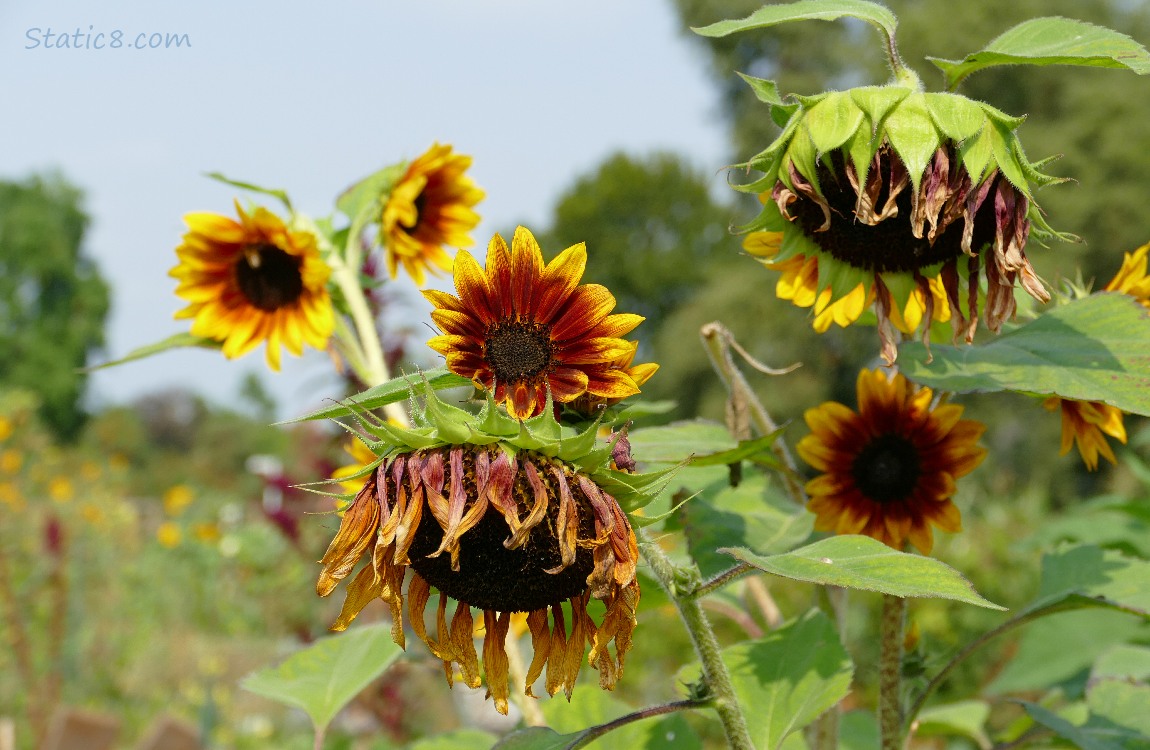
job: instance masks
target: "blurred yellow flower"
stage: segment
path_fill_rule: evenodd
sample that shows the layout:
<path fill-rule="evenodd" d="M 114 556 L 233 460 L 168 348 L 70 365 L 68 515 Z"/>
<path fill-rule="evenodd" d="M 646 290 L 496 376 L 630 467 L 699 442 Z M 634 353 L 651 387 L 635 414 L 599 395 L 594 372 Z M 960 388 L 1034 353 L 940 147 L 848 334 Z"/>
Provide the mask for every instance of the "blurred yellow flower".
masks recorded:
<path fill-rule="evenodd" d="M 181 484 L 173 486 L 166 491 L 163 497 L 163 505 L 166 514 L 173 517 L 181 515 L 186 508 L 193 502 L 194 496 L 193 491 L 186 485 Z"/>
<path fill-rule="evenodd" d="M 100 506 L 90 503 L 86 503 L 81 506 L 80 513 L 82 518 L 93 526 L 98 527 L 103 526 L 107 519 L 106 513 Z"/>
<path fill-rule="evenodd" d="M 19 471 L 23 463 L 23 457 L 22 453 L 14 449 L 8 449 L 0 452 L 0 471 L 9 474 L 14 474 Z"/>
<path fill-rule="evenodd" d="M 26 505 L 25 501 L 18 487 L 13 482 L 0 482 L 0 503 L 6 504 L 14 511 L 18 511 L 23 510 Z"/>
<path fill-rule="evenodd" d="M 0 441 L 7 440 L 11 435 L 14 429 L 11 421 L 6 417 L 0 415 Z"/>
<path fill-rule="evenodd" d="M 182 542 L 182 530 L 177 524 L 171 521 L 165 521 L 157 528 L 156 537 L 158 542 L 169 549 L 177 547 Z"/>
<path fill-rule="evenodd" d="M 344 450 L 352 457 L 353 463 L 337 468 L 332 474 L 332 479 L 337 481 L 347 494 L 356 495 L 364 485 L 365 479 L 362 475 L 354 479 L 345 480 L 346 477 L 351 477 L 361 471 L 369 464 L 376 461 L 377 457 L 362 440 L 352 437 L 344 446 Z M 389 423 L 395 423 L 389 418 Z"/>
<path fill-rule="evenodd" d="M 75 492 L 73 484 L 69 478 L 61 476 L 57 476 L 50 480 L 48 486 L 48 493 L 51 499 L 60 503 L 68 502 L 72 500 Z"/>
<path fill-rule="evenodd" d="M 1134 297 L 1144 306 L 1150 308 L 1150 278 L 1147 274 L 1148 256 L 1150 252 L 1150 243 L 1140 247 L 1131 253 L 1125 253 L 1122 266 L 1116 275 L 1105 287 L 1103 291 L 1114 291 L 1124 293 Z"/>
<path fill-rule="evenodd" d="M 102 472 L 99 466 L 96 462 L 89 460 L 81 462 L 80 469 L 80 474 L 83 479 L 90 481 L 94 481 L 100 478 Z"/>
<path fill-rule="evenodd" d="M 193 536 L 199 541 L 207 543 L 216 543 L 221 537 L 221 533 L 217 524 L 213 523 L 198 523 L 193 525 L 192 530 Z"/>
<path fill-rule="evenodd" d="M 1044 401 L 1044 407 L 1052 411 L 1061 407 L 1062 429 L 1060 455 L 1066 455 L 1075 441 L 1088 471 L 1095 471 L 1098 467 L 1098 457 L 1101 455 L 1113 464 L 1117 461 L 1105 435 L 1111 436 L 1125 445 L 1127 437 L 1123 421 L 1123 412 L 1115 407 L 1097 401 L 1079 401 L 1051 396 Z"/>

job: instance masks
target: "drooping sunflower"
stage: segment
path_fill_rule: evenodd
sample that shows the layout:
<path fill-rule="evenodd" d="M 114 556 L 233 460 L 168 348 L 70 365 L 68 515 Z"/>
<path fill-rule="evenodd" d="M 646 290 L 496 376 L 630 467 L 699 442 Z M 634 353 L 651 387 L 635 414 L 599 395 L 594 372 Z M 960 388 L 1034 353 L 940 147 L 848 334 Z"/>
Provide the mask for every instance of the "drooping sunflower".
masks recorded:
<path fill-rule="evenodd" d="M 1078 449 L 1088 470 L 1097 471 L 1099 454 L 1112 463 L 1116 464 L 1116 458 L 1105 436 L 1109 435 L 1125 445 L 1127 437 L 1123 421 L 1123 412 L 1118 408 L 1096 401 L 1082 401 L 1052 396 L 1044 400 L 1044 407 L 1049 410 L 1060 409 L 1062 417 L 1060 455 L 1066 455 L 1073 444 L 1077 443 Z"/>
<path fill-rule="evenodd" d="M 490 396 L 481 413 L 474 416 L 444 403 L 427 387 L 413 429 L 367 422 L 375 464 L 342 519 L 340 528 L 324 556 L 316 592 L 327 597 L 363 558 L 365 563 L 348 586 L 343 608 L 332 629 L 343 630 L 372 599 L 380 598 L 391 607 L 394 641 L 404 646 L 405 574 L 412 571 L 406 586 L 408 626 L 443 663 L 449 686 L 457 664 L 470 688 L 480 686 L 480 657 L 490 695 L 499 711 L 506 714 L 509 694 L 506 640 L 513 613 L 525 613 L 534 653 L 526 674 L 525 694 L 546 669 L 545 688 L 552 695 L 562 689 L 569 698 L 590 644 L 589 661 L 598 671 L 601 688 L 612 689 L 622 672 L 636 622 L 639 585 L 635 575 L 638 553 L 635 535 L 620 502 L 639 507 L 652 497 L 643 475 L 622 474 L 610 468 L 613 446 L 596 440 L 597 424 L 576 435 L 559 426 L 550 410 L 523 424 L 502 414 Z M 481 656 L 476 650 L 473 608 L 481 611 L 485 629 Z M 424 618 L 433 591 L 438 592 L 432 636 Z M 601 600 L 606 610 L 597 625 L 588 613 L 591 599 Z"/>
<path fill-rule="evenodd" d="M 891 379 L 882 369 L 860 371 L 857 383 L 858 413 L 837 402 L 828 402 L 807 411 L 804 417 L 812 432 L 800 440 L 796 448 L 806 462 L 822 473 L 807 483 L 808 509 L 816 514 L 815 530 L 867 535 L 901 551 L 907 540 L 926 555 L 933 547 L 932 525 L 949 532 L 961 531 L 961 516 L 952 501 L 957 479 L 972 471 L 985 458 L 986 450 L 976 444 L 986 427 L 977 421 L 960 419 L 964 407 L 947 403 L 932 407 L 933 392 L 928 388 L 915 388 L 904 376 L 896 373 Z"/>
<path fill-rule="evenodd" d="M 987 326 L 995 332 L 1015 313 L 1015 284 L 1043 303 L 1051 298 L 1026 257 L 1025 247 L 1032 232 L 1054 236 L 1031 197 L 1030 183 L 1045 185 L 1060 181 L 1044 175 L 1026 158 L 1013 130 L 1022 122 L 986 104 L 952 94 L 926 93 L 895 85 L 823 93 L 774 108 L 785 128 L 777 140 L 743 166 L 765 172 L 762 178 L 739 189 L 769 194 L 761 215 L 745 229 L 782 232 L 783 238 L 770 263 L 781 270 L 802 276 L 822 311 L 836 309 L 834 318 L 843 326 L 856 319 L 873 292 L 884 359 L 891 363 L 897 355 L 894 311 L 905 312 L 917 291 L 923 311 L 920 322 L 927 327 L 946 308 L 956 335 L 972 341 L 980 313 L 980 278 L 986 281 L 983 311 Z M 834 309 L 835 303 L 850 298 L 845 308 Z M 916 328 L 904 314 L 903 325 Z"/>
<path fill-rule="evenodd" d="M 758 231 L 748 234 L 743 241 L 744 250 L 766 267 L 783 273 L 776 284 L 776 295 L 781 299 L 788 300 L 798 307 L 812 307 L 814 315 L 812 325 L 818 333 L 826 332 L 832 323 L 844 328 L 856 322 L 877 297 L 875 285 L 860 284 L 843 296 L 832 301 L 832 291 L 829 287 L 819 290 L 819 256 L 808 257 L 800 254 L 783 261 L 774 260 L 781 248 L 783 232 Z M 926 287 L 916 286 L 907 296 L 904 308 L 892 307 L 884 312 L 891 323 L 900 332 L 911 334 L 917 330 L 924 317 L 941 322 L 950 321 L 950 312 L 941 277 L 926 279 Z"/>
<path fill-rule="evenodd" d="M 510 415 L 521 420 L 541 413 L 549 394 L 555 403 L 569 403 L 583 394 L 615 401 L 640 392 L 634 375 L 647 378 L 655 371 L 652 365 L 629 366 L 636 345 L 619 337 L 631 332 L 644 318 L 634 314 L 610 314 L 616 300 L 603 285 L 578 284 L 586 265 L 586 250 L 582 243 L 566 249 L 545 266 L 539 244 L 525 227 L 517 227 L 510 250 L 498 233 L 490 241 L 484 269 L 464 250 L 456 255 L 453 278 L 458 296 L 432 290 L 422 292 L 435 307 L 431 317 L 444 334 L 431 339 L 427 345 L 445 356 L 449 370 L 472 379 L 478 389 L 492 391 L 497 402 L 505 403 Z"/>
<path fill-rule="evenodd" d="M 384 246 L 389 273 L 394 279 L 400 263 L 419 287 L 425 283 L 425 271 L 451 270 L 451 260 L 443 246 L 465 248 L 475 244 L 469 233 L 477 226 L 481 217 L 472 209 L 485 195 L 465 173 L 473 161 L 470 156 L 453 153 L 452 146 L 436 144 L 411 163 L 385 199 L 380 223 L 381 241 Z"/>
<path fill-rule="evenodd" d="M 330 270 L 320 257 L 313 233 L 287 227 L 280 218 L 260 206 L 249 213 L 236 204 L 239 221 L 213 213 L 192 213 L 184 216 L 189 228 L 176 252 L 180 263 L 168 273 L 180 282 L 175 293 L 190 303 L 175 315 L 179 318 L 193 318 L 191 334 L 223 342 L 222 351 L 229 358 L 239 357 L 266 341 L 266 359 L 273 371 L 280 368 L 280 344 L 299 357 L 305 343 L 318 349 L 325 348 L 334 326 L 334 314 L 327 287 Z"/>

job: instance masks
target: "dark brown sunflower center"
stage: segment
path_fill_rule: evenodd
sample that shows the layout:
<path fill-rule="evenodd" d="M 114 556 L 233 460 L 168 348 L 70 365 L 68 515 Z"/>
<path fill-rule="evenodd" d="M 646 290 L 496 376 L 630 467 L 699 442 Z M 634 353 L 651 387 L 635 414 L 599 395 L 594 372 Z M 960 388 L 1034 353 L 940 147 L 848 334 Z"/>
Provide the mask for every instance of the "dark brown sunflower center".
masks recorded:
<path fill-rule="evenodd" d="M 874 439 L 860 451 L 851 468 L 852 475 L 859 490 L 869 499 L 882 503 L 907 499 L 915 489 L 921 474 L 921 467 L 918 450 L 910 440 L 899 435 L 885 434 Z"/>
<path fill-rule="evenodd" d="M 802 195 L 787 208 L 807 237 L 832 257 L 853 267 L 878 272 L 907 272 L 925 268 L 959 257 L 962 253 L 964 220 L 953 221 L 935 236 L 933 243 L 926 237 L 916 238 L 911 230 L 912 189 L 909 185 L 896 196 L 897 214 L 872 226 L 857 220 L 854 212 L 858 196 L 847 175 L 842 155 L 837 151 L 820 161 L 817 172 L 820 188 L 830 210 L 831 220 L 828 230 L 816 231 L 825 223 L 822 209 L 814 200 Z M 976 251 L 995 239 L 994 201 L 984 202 L 975 216 L 971 247 Z M 883 150 L 878 161 L 882 186 L 873 205 L 883 207 L 891 193 L 891 161 L 899 158 L 895 153 Z M 954 196 L 962 204 L 964 196 Z"/>
<path fill-rule="evenodd" d="M 594 568 L 594 553 L 590 548 L 578 546 L 574 563 L 556 573 L 545 572 L 561 566 L 562 558 L 555 532 L 558 522 L 559 494 L 553 477 L 540 466 L 540 476 L 550 495 L 546 518 L 533 528 L 526 542 L 516 549 L 507 549 L 503 543 L 511 536 L 508 525 L 501 512 L 490 506 L 481 521 L 460 537 L 459 570 L 453 571 L 448 553 L 431 558 L 443 539 L 444 529 L 425 508 L 409 553 L 412 568 L 431 585 L 451 598 L 480 609 L 502 612 L 530 612 L 580 595 L 588 589 L 587 579 Z M 594 511 L 578 485 L 572 481 L 569 485 L 579 513 L 578 536 L 580 540 L 595 538 Z M 513 493 L 521 518 L 526 518 L 535 498 L 521 469 L 515 480 Z M 465 485 L 471 495 L 475 490 L 474 457 L 469 453 L 464 453 Z M 445 484 L 451 485 L 449 468 Z"/>
<path fill-rule="evenodd" d="M 484 357 L 491 367 L 497 383 L 511 383 L 529 381 L 549 368 L 553 361 L 554 351 L 549 327 L 535 322 L 501 321 L 490 326 L 484 340 Z"/>
<path fill-rule="evenodd" d="M 302 295 L 303 287 L 301 260 L 270 244 L 246 246 L 235 268 L 237 286 L 246 300 L 253 306 L 264 311 L 271 312 L 294 302 Z"/>

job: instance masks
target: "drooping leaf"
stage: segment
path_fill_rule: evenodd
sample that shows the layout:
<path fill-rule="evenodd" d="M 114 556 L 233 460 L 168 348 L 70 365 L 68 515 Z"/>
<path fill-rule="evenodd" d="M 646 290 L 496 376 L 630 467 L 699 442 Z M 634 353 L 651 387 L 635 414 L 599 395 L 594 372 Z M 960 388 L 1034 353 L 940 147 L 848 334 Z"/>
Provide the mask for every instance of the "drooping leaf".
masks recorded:
<path fill-rule="evenodd" d="M 179 333 L 155 343 L 139 347 L 120 358 L 85 369 L 86 373 L 123 364 L 155 355 L 172 349 L 193 347 L 211 349 L 220 349 L 223 343 L 207 338 L 194 336 L 189 333 Z"/>
<path fill-rule="evenodd" d="M 845 17 L 852 17 L 871 23 L 885 32 L 888 37 L 894 37 L 897 20 L 893 13 L 884 6 L 862 0 L 798 0 L 792 3 L 766 5 L 745 18 L 738 20 L 724 20 L 704 27 L 691 29 L 697 34 L 708 37 L 721 37 L 738 32 L 768 27 L 787 22 L 806 20 L 818 20 L 831 21 Z"/>
<path fill-rule="evenodd" d="M 1020 616 L 1028 616 L 1033 613 L 1059 611 L 1089 607 L 1103 607 L 1115 609 L 1150 619 L 1150 561 L 1127 557 L 1119 552 L 1086 545 L 1061 549 L 1047 554 L 1043 557 L 1041 585 L 1037 598 L 1020 612 Z"/>
<path fill-rule="evenodd" d="M 335 419 L 351 415 L 357 411 L 370 410 L 409 398 L 412 387 L 421 385 L 425 381 L 434 390 L 469 386 L 473 385 L 469 379 L 452 373 L 445 367 L 427 370 L 414 375 L 397 377 L 359 393 L 331 406 L 323 408 L 285 422 L 290 423 L 321 419 Z"/>
<path fill-rule="evenodd" d="M 267 188 L 250 183 L 229 178 L 219 172 L 208 172 L 206 176 L 222 183 L 245 190 L 274 197 L 281 201 L 286 209 L 290 212 L 293 212 L 292 204 L 285 190 Z"/>
<path fill-rule="evenodd" d="M 853 665 L 841 643 L 833 622 L 820 610 L 812 610 L 802 617 L 781 627 L 762 638 L 741 643 L 723 650 L 722 657 L 730 672 L 731 679 L 748 724 L 748 728 L 756 747 L 766 750 L 777 750 L 788 735 L 807 725 L 846 696 L 851 684 Z"/>
<path fill-rule="evenodd" d="M 713 454 L 737 448 L 739 443 L 731 437 L 728 428 L 720 423 L 703 420 L 688 420 L 657 427 L 638 429 L 629 434 L 632 455 L 639 463 L 681 463 L 693 455 Z"/>
<path fill-rule="evenodd" d="M 1118 724 L 1107 718 L 1091 714 L 1085 723 L 1077 725 L 1038 704 L 1022 701 L 1021 705 L 1032 719 L 1081 750 L 1146 750 L 1148 744 L 1146 735 L 1136 729 Z M 1145 715 L 1145 704 L 1140 711 Z"/>
<path fill-rule="evenodd" d="M 324 730 L 335 715 L 365 687 L 388 668 L 403 651 L 391 640 L 391 625 L 373 625 L 353 629 L 337 635 L 324 638 L 287 658 L 280 665 L 259 670 L 245 678 L 240 685 L 246 690 L 303 709 L 311 718 L 318 733 Z"/>
<path fill-rule="evenodd" d="M 933 361 L 928 364 L 926 350 L 920 342 L 905 342 L 900 348 L 899 367 L 910 380 L 941 390 L 966 393 L 1012 391 L 1107 403 L 1125 412 L 1150 415 L 1150 313 L 1130 296 L 1114 293 L 1098 293 L 1058 307 L 984 344 L 973 346 L 931 345 Z"/>
<path fill-rule="evenodd" d="M 766 572 L 788 578 L 820 584 L 873 591 L 904 597 L 950 599 L 993 609 L 1005 609 L 981 597 L 959 572 L 935 559 L 897 551 L 874 539 L 859 535 L 844 535 L 827 538 L 788 553 L 762 556 L 741 548 L 724 550 L 738 559 Z"/>
<path fill-rule="evenodd" d="M 1140 75 L 1150 73 L 1150 52 L 1130 37 L 1108 28 L 1062 17 L 1044 17 L 1025 21 L 1011 28 L 993 40 L 982 50 L 957 61 L 928 57 L 945 74 L 948 88 L 952 89 L 973 72 L 996 65 L 1068 65 L 1128 69 Z"/>

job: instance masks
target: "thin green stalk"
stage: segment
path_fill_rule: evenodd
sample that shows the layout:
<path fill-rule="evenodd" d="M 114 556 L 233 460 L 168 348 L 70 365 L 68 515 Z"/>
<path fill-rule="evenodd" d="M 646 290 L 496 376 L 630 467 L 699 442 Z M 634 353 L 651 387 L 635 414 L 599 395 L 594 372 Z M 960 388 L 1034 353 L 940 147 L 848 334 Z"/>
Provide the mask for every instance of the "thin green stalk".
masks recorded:
<path fill-rule="evenodd" d="M 727 669 L 722 659 L 720 646 L 699 599 L 700 575 L 697 566 L 677 567 L 657 544 L 639 528 L 640 551 L 662 587 L 675 604 L 686 627 L 702 664 L 703 678 L 715 709 L 718 714 L 731 750 L 755 750 Z"/>
<path fill-rule="evenodd" d="M 583 746 L 617 728 L 636 721 L 651 717 L 680 711 L 706 707 L 711 705 L 711 701 L 704 699 L 688 699 L 646 708 L 627 714 L 609 722 L 591 728 L 574 744 L 569 747 L 573 750 Z"/>
<path fill-rule="evenodd" d="M 878 713 L 882 750 L 904 750 L 904 731 L 900 696 L 906 603 L 904 598 L 884 593 L 880 628 L 879 701 Z"/>

